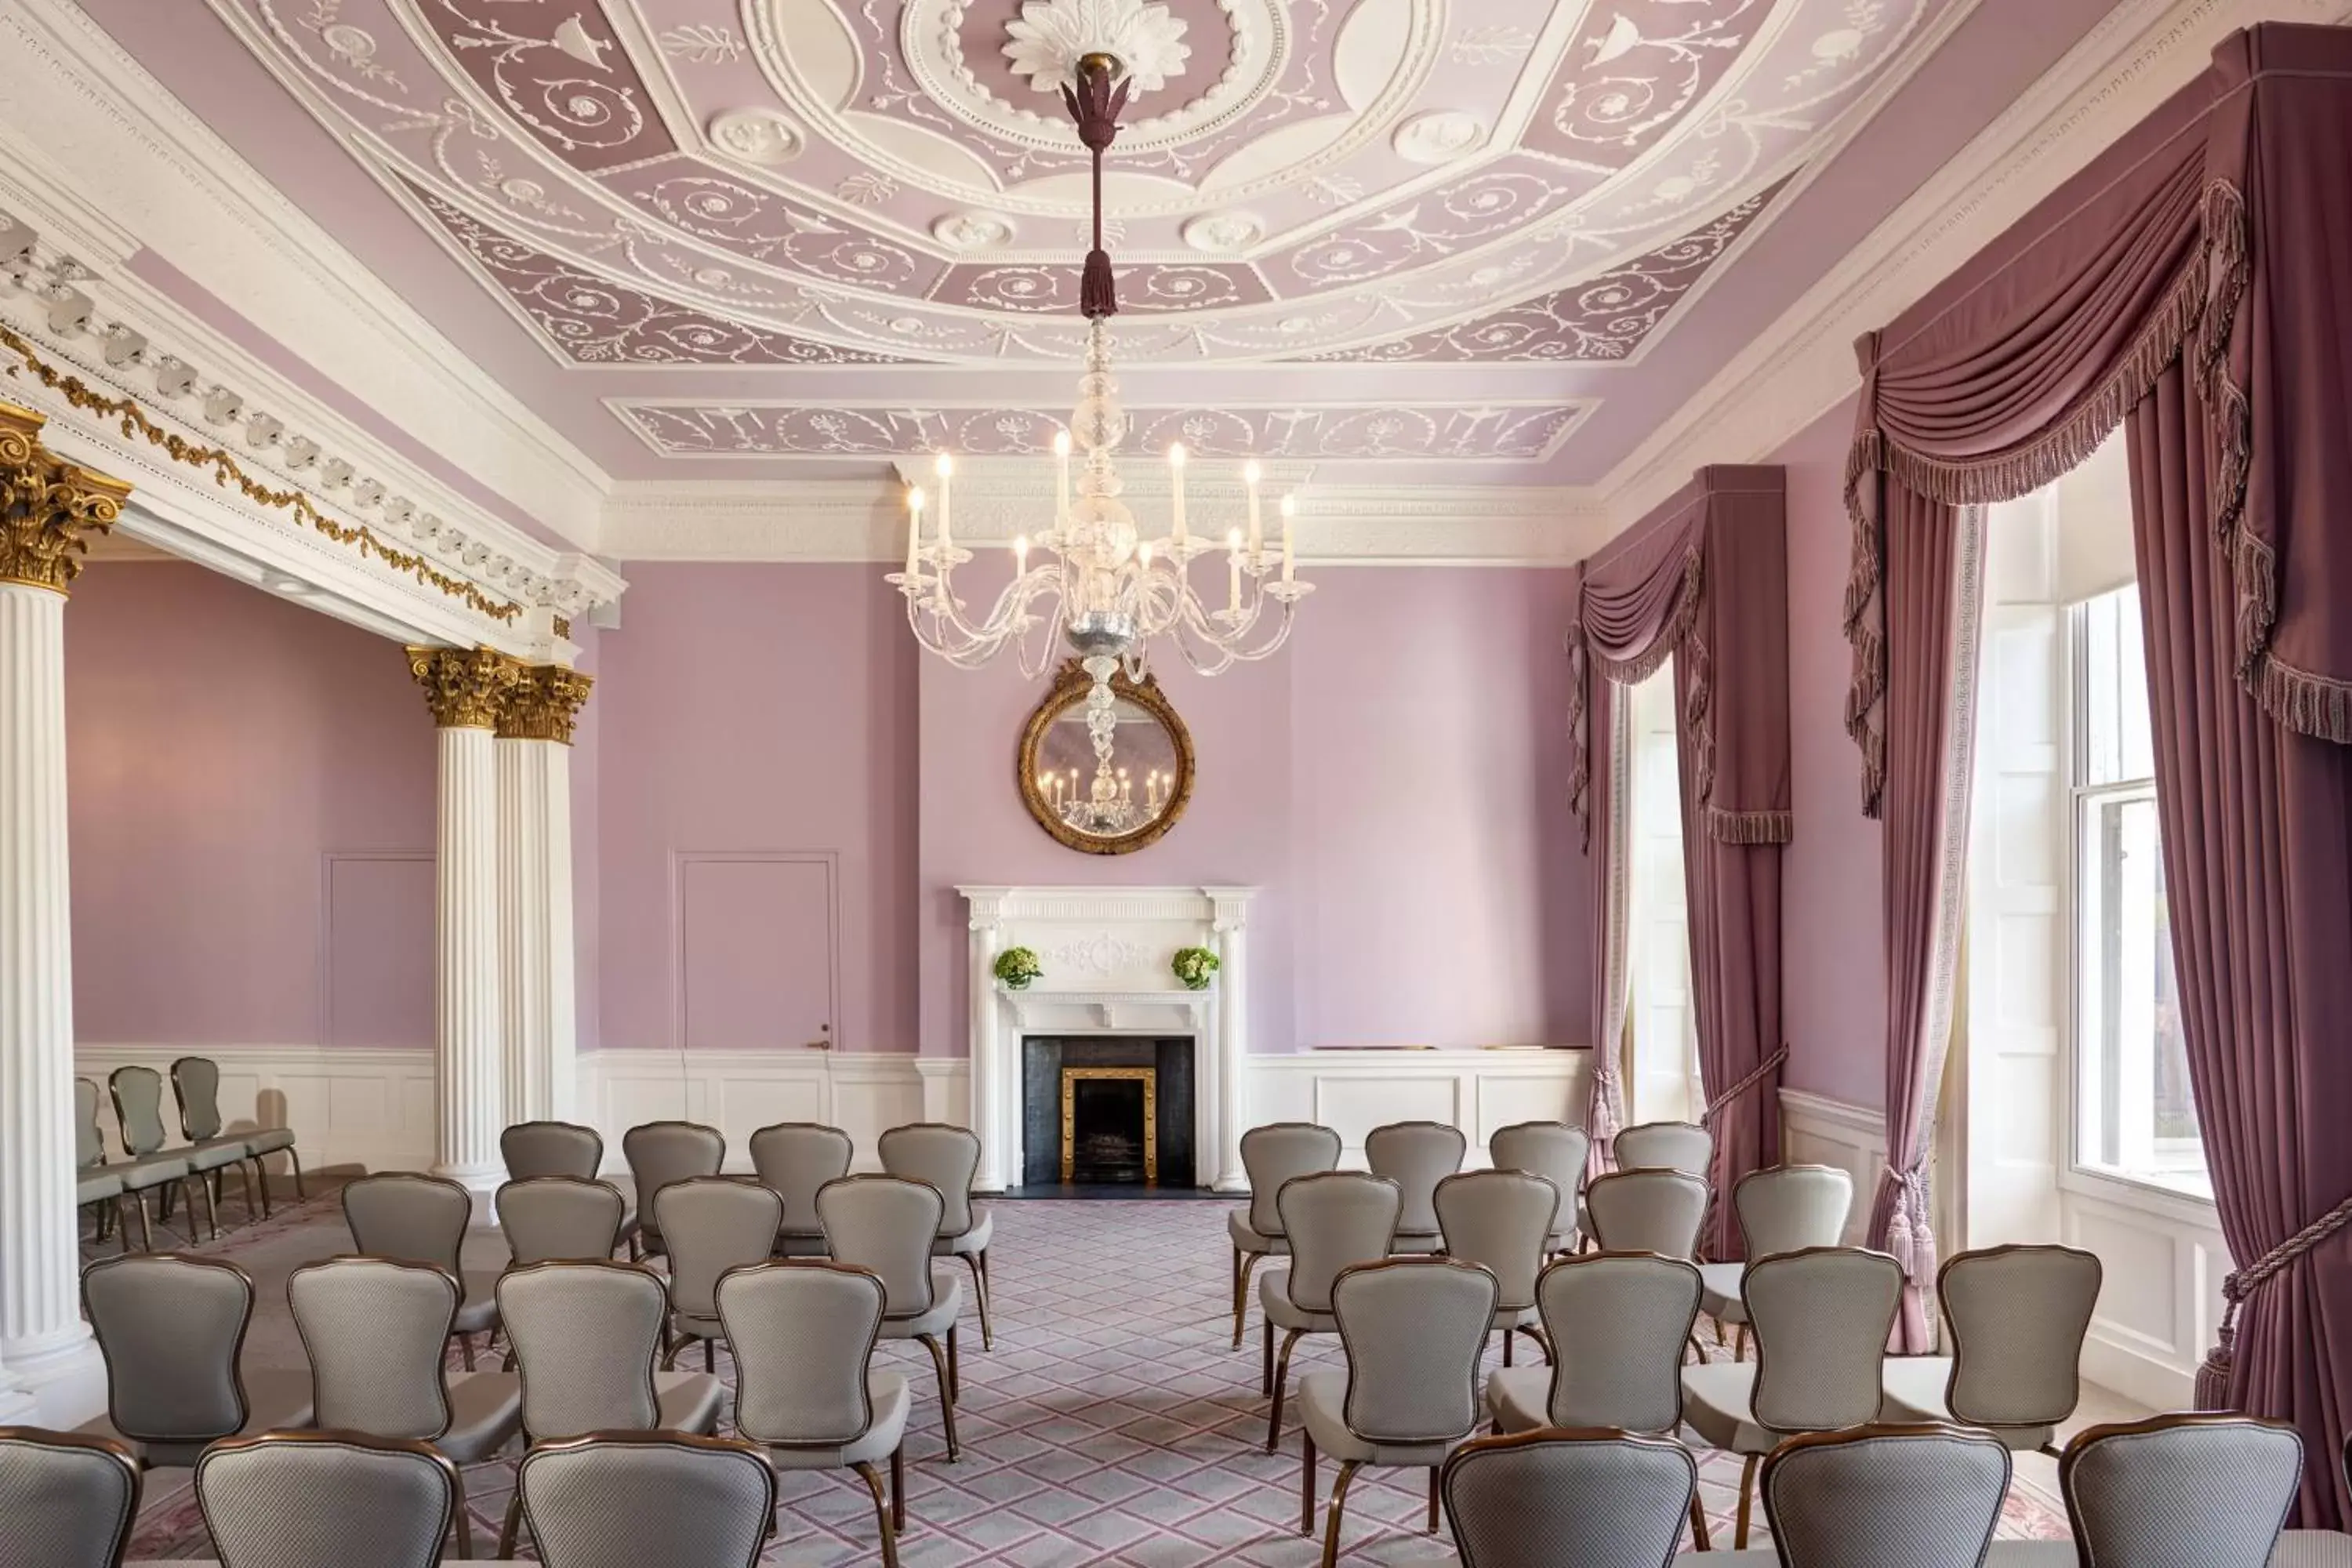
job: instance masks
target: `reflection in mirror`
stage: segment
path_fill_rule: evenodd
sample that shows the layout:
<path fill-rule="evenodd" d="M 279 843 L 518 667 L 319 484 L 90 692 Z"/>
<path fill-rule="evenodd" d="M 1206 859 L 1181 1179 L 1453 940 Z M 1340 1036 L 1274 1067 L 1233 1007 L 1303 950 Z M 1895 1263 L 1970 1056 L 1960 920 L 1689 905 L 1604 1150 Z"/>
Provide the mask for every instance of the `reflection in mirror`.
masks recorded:
<path fill-rule="evenodd" d="M 1150 677 L 1133 682 L 1109 659 L 1095 673 L 1076 658 L 1065 666 L 1046 697 L 1031 717 L 1023 739 L 1018 766 L 1024 802 L 1046 832 L 1070 847 L 1087 853 L 1125 854 L 1156 840 L 1181 815 L 1191 795 L 1192 760 L 1190 736 Z"/>

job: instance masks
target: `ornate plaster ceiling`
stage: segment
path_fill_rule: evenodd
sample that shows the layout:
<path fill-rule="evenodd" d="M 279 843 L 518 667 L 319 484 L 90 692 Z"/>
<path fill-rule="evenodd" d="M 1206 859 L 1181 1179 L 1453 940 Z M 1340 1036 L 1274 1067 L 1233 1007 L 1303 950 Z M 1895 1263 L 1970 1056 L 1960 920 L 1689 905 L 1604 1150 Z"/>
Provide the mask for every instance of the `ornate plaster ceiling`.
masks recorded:
<path fill-rule="evenodd" d="M 735 458 L 740 478 L 777 458 L 874 460 L 914 447 L 1010 453 L 1036 449 L 1066 398 L 1083 329 L 1074 298 L 1087 219 L 1087 158 L 1050 86 L 1074 49 L 1115 37 L 1138 71 L 1105 191 L 1123 308 L 1117 336 L 1138 425 L 1129 449 L 1181 433 L 1206 453 L 1481 464 L 1490 478 L 1587 480 L 1619 452 L 1580 452 L 1587 432 L 1767 229 L 1785 219 L 1856 128 L 1849 110 L 1883 78 L 1916 69 L 1970 12 L 1974 0 L 211 0 L 163 21 L 142 0 L 84 0 L 88 9 L 273 178 L 291 164 L 264 120 L 198 79 L 195 22 L 225 30 L 408 216 L 527 337 L 539 363 L 508 375 L 486 345 L 481 363 L 526 395 L 593 410 L 614 443 L 582 441 L 615 472 L 644 476 L 679 459 Z M 2098 11 L 2088 0 L 2048 0 L 2049 23 L 2011 29 L 2030 70 Z M 1694 346 L 1718 363 L 1745 338 Z"/>

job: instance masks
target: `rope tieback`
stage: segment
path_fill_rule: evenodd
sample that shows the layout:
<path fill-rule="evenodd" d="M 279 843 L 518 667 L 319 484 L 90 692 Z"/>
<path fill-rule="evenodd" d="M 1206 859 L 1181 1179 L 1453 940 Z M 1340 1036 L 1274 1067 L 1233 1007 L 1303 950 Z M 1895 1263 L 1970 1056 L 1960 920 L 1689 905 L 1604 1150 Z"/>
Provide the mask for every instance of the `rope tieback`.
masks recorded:
<path fill-rule="evenodd" d="M 2197 1407 L 2208 1410 L 2229 1408 L 2229 1380 L 2234 1363 L 2234 1345 L 2240 1308 L 2260 1289 L 2309 1256 L 2318 1246 L 2352 1226 L 2352 1197 L 2348 1197 L 2250 1264 L 2227 1275 L 2222 1286 L 2225 1310 L 2214 1347 L 2200 1369 L 2196 1381 Z"/>
<path fill-rule="evenodd" d="M 1789 1047 L 1784 1044 L 1752 1070 L 1708 1103 L 1701 1114 L 1700 1124 L 1711 1130 L 1717 1116 L 1733 1102 L 1760 1085 L 1770 1076 L 1785 1065 L 1790 1054 Z"/>

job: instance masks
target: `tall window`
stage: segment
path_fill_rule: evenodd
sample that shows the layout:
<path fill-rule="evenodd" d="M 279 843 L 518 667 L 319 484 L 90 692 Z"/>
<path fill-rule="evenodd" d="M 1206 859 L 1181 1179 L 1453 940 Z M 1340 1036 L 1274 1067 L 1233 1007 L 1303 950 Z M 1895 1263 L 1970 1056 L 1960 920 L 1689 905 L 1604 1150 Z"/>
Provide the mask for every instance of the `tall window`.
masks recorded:
<path fill-rule="evenodd" d="M 1705 1105 L 1697 1068 L 1695 1006 L 1689 958 L 1688 921 L 1673 663 L 1670 658 L 1648 680 L 1619 696 L 1631 704 L 1628 927 L 1629 1019 L 1631 1031 L 1629 1117 L 1633 1121 L 1696 1121 Z"/>
<path fill-rule="evenodd" d="M 2190 1084 L 2179 1009 L 2153 779 L 2149 701 L 2137 588 L 2128 586 L 2089 599 L 2074 608 L 2074 686 L 2072 730 L 2075 848 L 2076 1002 L 2074 1162 L 2083 1169 L 2210 1196 L 2210 1187 Z"/>

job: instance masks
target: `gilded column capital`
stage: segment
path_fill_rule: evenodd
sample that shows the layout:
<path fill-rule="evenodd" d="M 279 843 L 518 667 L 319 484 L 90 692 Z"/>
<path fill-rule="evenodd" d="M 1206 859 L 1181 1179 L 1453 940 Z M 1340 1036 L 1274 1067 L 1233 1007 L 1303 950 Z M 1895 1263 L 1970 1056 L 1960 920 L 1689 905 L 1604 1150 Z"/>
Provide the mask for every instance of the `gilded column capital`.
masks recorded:
<path fill-rule="evenodd" d="M 0 401 L 0 582 L 44 588 L 64 595 L 82 567 L 88 534 L 107 531 L 117 520 L 131 487 L 55 457 L 38 439 L 45 416 Z"/>
<path fill-rule="evenodd" d="M 505 698 L 525 676 L 526 668 L 514 658 L 486 647 L 472 649 L 411 647 L 406 649 L 411 673 L 422 688 L 437 727 L 495 730 Z"/>
<path fill-rule="evenodd" d="M 499 739 L 552 741 L 570 745 L 577 720 L 593 684 L 593 677 L 563 666 L 522 667 L 518 681 L 506 693 L 498 714 L 497 734 Z"/>

